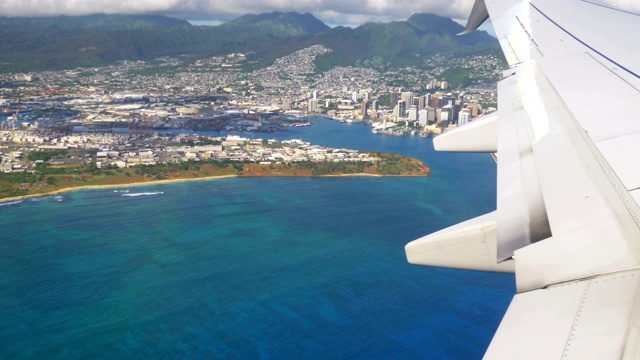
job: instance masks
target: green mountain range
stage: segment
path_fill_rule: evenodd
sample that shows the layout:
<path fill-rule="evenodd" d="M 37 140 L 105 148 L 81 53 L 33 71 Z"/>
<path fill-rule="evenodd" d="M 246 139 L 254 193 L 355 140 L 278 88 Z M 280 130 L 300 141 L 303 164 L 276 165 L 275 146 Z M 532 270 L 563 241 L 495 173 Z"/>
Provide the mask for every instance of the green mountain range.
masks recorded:
<path fill-rule="evenodd" d="M 269 65 L 277 58 L 315 44 L 321 44 L 333 50 L 317 59 L 317 69 L 321 71 L 339 65 L 370 66 L 380 68 L 422 64 L 424 58 L 436 54 L 456 56 L 499 51 L 497 40 L 482 32 L 460 37 L 454 36 L 462 30 L 461 26 L 449 19 L 429 14 L 415 14 L 407 20 L 388 23 L 368 23 L 354 29 L 343 27 L 330 28 L 310 14 L 272 12 L 258 15 L 247 15 L 218 26 L 193 26 L 186 21 L 159 15 L 95 15 L 74 17 L 66 16 L 43 18 L 12 18 L 0 17 L 0 72 L 22 72 L 100 66 L 123 60 L 150 60 L 163 56 L 191 55 L 195 58 L 239 52 L 247 53 L 257 66 Z"/>
<path fill-rule="evenodd" d="M 117 14 L 113 15 L 103 14 L 96 14 L 84 16 L 65 16 L 36 18 L 0 17 L 0 27 L 14 28 L 14 30 L 27 29 L 39 29 L 44 31 L 48 29 L 90 29 L 113 30 L 147 30 L 185 25 L 189 25 L 188 21 L 159 15 L 129 15 Z"/>
<path fill-rule="evenodd" d="M 252 31 L 254 35 L 258 31 L 262 34 L 266 34 L 281 37 L 314 34 L 330 30 L 328 26 L 309 13 L 301 14 L 294 12 L 285 13 L 277 12 L 256 15 L 250 14 L 242 16 L 228 23 L 222 24 L 216 28 L 235 31 L 243 31 L 247 32 Z"/>

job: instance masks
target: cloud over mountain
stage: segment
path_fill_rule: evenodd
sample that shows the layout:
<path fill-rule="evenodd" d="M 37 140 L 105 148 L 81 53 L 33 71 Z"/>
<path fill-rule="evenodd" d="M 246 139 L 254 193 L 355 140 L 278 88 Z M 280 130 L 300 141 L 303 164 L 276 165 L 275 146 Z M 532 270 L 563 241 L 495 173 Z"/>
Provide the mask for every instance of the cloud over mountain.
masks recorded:
<path fill-rule="evenodd" d="M 182 18 L 198 20 L 230 20 L 246 13 L 258 13 L 276 11 L 291 11 L 312 13 L 324 22 L 331 24 L 359 24 L 367 22 L 383 22 L 404 19 L 416 12 L 431 13 L 461 19 L 466 17 L 472 6 L 474 0 L 432 0 L 428 1 L 402 0 L 392 1 L 378 0 L 266 0 L 258 2 L 252 0 L 98 0 L 3 0 L 0 4 L 0 14 L 7 16 L 28 16 L 84 15 L 98 13 L 116 14 L 114 13 L 131 14 L 156 13 L 178 16 Z"/>
<path fill-rule="evenodd" d="M 83 15 L 99 13 L 114 14 L 140 14 L 151 13 L 168 15 L 193 20 L 212 20 L 227 21 L 247 13 L 258 13 L 276 11 L 291 11 L 311 13 L 324 22 L 331 25 L 357 25 L 367 22 L 385 22 L 404 19 L 414 13 L 431 13 L 456 19 L 460 21 L 465 20 L 475 0 L 398 0 L 394 1 L 382 0 L 213 0 L 78 0 L 2 0 L 0 4 L 0 13 L 4 16 L 20 16 L 25 17 L 67 15 Z M 605 0 L 606 3 L 633 11 L 640 11 L 640 3 L 633 0 Z"/>

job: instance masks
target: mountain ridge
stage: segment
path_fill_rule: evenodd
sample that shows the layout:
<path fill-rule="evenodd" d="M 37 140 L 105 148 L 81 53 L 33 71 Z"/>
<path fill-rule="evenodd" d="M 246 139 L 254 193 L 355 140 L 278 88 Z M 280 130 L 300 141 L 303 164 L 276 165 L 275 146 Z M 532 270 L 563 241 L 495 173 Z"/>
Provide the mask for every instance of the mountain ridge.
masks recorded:
<path fill-rule="evenodd" d="M 499 50 L 497 40 L 482 32 L 460 37 L 454 35 L 463 30 L 461 26 L 449 19 L 430 14 L 413 14 L 408 20 L 385 23 L 367 23 L 355 28 L 338 27 L 330 28 L 311 14 L 273 12 L 269 13 L 244 15 L 227 23 L 216 26 L 194 26 L 185 21 L 160 15 L 107 15 L 101 14 L 76 17 L 32 18 L 12 18 L 0 17 L 0 72 L 19 72 L 101 66 L 124 60 L 150 60 L 163 56 L 190 55 L 196 57 L 222 55 L 234 52 L 249 53 L 257 66 L 267 66 L 279 57 L 315 44 L 324 45 L 334 51 L 318 57 L 316 64 L 319 72 L 338 66 L 354 65 L 381 68 L 421 64 L 424 58 L 439 53 L 455 56 L 461 56 Z"/>
<path fill-rule="evenodd" d="M 92 14 L 81 16 L 68 16 L 64 15 L 52 17 L 0 17 L 0 26 L 27 26 L 33 28 L 45 28 L 74 29 L 80 28 L 87 29 L 122 30 L 146 30 L 189 25 L 188 21 L 161 15 L 151 15 L 103 14 Z"/>

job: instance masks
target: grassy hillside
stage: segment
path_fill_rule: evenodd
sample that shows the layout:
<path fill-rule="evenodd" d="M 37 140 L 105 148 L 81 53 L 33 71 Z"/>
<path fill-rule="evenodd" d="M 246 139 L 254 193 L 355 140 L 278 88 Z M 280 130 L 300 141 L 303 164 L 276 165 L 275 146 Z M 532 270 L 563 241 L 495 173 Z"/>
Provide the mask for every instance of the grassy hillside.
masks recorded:
<path fill-rule="evenodd" d="M 286 13 L 275 12 L 261 15 L 246 15 L 228 23 L 217 26 L 193 26 L 185 21 L 157 15 L 96 15 L 76 17 L 34 18 L 0 18 L 0 72 L 21 72 L 64 69 L 105 65 L 122 60 L 149 60 L 163 56 L 184 55 L 205 56 L 241 52 L 250 53 L 259 66 L 268 65 L 277 58 L 315 44 L 321 44 L 333 50 L 317 59 L 317 70 L 323 71 L 337 65 L 369 66 L 382 69 L 392 66 L 417 65 L 422 63 L 424 58 L 438 53 L 459 56 L 499 50 L 497 40 L 482 32 L 463 37 L 454 36 L 463 28 L 449 19 L 427 14 L 415 14 L 406 21 L 386 23 L 368 23 L 354 29 L 342 27 L 330 28 L 310 14 Z"/>

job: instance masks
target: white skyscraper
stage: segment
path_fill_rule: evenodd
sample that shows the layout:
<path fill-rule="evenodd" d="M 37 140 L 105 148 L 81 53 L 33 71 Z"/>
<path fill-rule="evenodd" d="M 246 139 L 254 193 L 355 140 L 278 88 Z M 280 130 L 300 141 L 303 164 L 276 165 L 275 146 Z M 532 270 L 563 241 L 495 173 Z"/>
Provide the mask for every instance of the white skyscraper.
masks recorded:
<path fill-rule="evenodd" d="M 413 105 L 409 108 L 408 115 L 409 121 L 416 121 L 418 118 L 418 108 L 414 105 Z"/>
<path fill-rule="evenodd" d="M 426 126 L 428 123 L 428 117 L 429 111 L 425 109 L 423 109 L 419 111 L 418 116 L 419 125 L 422 126 Z"/>
<path fill-rule="evenodd" d="M 469 122 L 470 118 L 470 112 L 468 109 L 464 109 L 462 110 L 461 110 L 458 116 L 458 125 L 463 125 Z"/>
<path fill-rule="evenodd" d="M 317 113 L 319 110 L 318 104 L 318 100 L 316 99 L 309 99 L 308 104 L 308 112 L 311 113 Z"/>
<path fill-rule="evenodd" d="M 413 105 L 414 97 L 414 96 L 413 92 L 403 92 L 401 93 L 401 97 L 400 99 L 404 101 L 405 106 L 408 108 Z"/>

